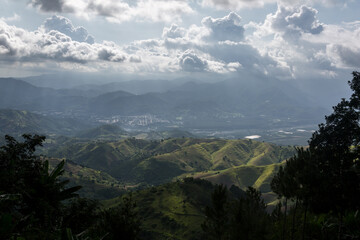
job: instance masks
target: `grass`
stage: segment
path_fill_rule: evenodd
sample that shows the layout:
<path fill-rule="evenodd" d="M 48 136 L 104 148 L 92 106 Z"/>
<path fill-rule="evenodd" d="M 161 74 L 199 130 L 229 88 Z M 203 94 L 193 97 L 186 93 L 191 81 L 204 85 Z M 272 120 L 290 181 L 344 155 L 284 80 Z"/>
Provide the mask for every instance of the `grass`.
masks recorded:
<path fill-rule="evenodd" d="M 130 138 L 125 140 L 111 141 L 96 141 L 70 140 L 60 145 L 54 144 L 48 151 L 48 156 L 59 158 L 66 158 L 91 168 L 103 171 L 126 183 L 137 184 L 144 183 L 157 185 L 188 176 L 207 179 L 215 183 L 223 183 L 229 186 L 233 184 L 243 189 L 250 185 L 266 192 L 270 191 L 269 183 L 277 169 L 276 165 L 293 155 L 296 151 L 291 147 L 287 147 L 250 140 L 233 140 L 211 139 L 181 138 L 152 141 Z"/>
<path fill-rule="evenodd" d="M 162 240 L 163 239 L 192 239 L 196 236 L 200 236 L 202 232 L 201 228 L 201 224 L 204 220 L 204 207 L 210 204 L 210 197 L 214 186 L 203 181 L 197 180 L 193 181 L 180 181 L 169 183 L 159 186 L 137 191 L 132 193 L 133 198 L 137 203 L 137 207 L 140 216 L 144 218 L 143 231 L 143 239 L 149 238 Z M 104 207 L 108 208 L 116 206 L 120 202 L 121 198 L 116 198 L 107 201 L 103 201 Z"/>

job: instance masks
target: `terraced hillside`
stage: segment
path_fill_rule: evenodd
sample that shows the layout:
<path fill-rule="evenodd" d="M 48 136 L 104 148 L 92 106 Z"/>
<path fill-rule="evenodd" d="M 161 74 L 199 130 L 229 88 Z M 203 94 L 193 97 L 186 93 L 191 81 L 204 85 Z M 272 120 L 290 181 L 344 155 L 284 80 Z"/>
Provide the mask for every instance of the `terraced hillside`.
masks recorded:
<path fill-rule="evenodd" d="M 114 141 L 80 141 L 72 140 L 59 146 L 52 146 L 46 154 L 51 157 L 65 158 L 88 167 L 104 171 L 123 182 L 134 184 L 142 183 L 153 184 L 160 184 L 188 176 L 204 178 L 217 183 L 225 183 L 229 186 L 233 184 L 243 188 L 251 185 L 269 192 L 269 183 L 271 178 L 276 171 L 279 163 L 293 155 L 295 150 L 291 147 L 283 147 L 268 143 L 259 142 L 251 140 L 229 140 L 185 138 L 169 139 L 158 141 L 150 141 L 131 138 L 126 140 Z"/>

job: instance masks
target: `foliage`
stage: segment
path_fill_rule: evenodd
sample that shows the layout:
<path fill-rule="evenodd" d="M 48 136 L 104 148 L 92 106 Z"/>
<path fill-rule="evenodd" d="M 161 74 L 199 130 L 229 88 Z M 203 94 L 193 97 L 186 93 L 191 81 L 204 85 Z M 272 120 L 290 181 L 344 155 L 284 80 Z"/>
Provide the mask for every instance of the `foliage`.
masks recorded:
<path fill-rule="evenodd" d="M 296 155 L 288 160 L 283 168 L 281 167 L 272 181 L 271 186 L 274 192 L 278 194 L 279 198 L 285 197 L 286 199 L 291 198 L 296 202 L 293 211 L 291 238 L 294 239 L 297 203 L 301 203 L 303 216 L 302 239 L 310 233 L 306 230 L 307 218 L 307 211 L 311 209 L 311 214 L 315 214 L 315 218 L 308 220 L 313 222 L 308 226 L 311 230 L 319 233 L 317 238 L 322 239 L 338 239 L 355 239 L 360 237 L 357 231 L 354 235 L 350 222 L 344 223 L 344 216 L 356 216 L 360 206 L 359 198 L 360 194 L 360 124 L 360 72 L 353 72 L 353 79 L 349 84 L 353 93 L 349 100 L 342 99 L 340 103 L 333 108 L 334 112 L 330 115 L 325 117 L 326 122 L 319 125 L 319 129 L 315 132 L 310 140 L 308 149 L 298 148 Z M 314 219 L 320 214 L 324 220 L 321 221 L 322 227 L 314 227 L 320 222 Z M 283 230 L 285 232 L 286 221 L 287 217 L 285 212 Z"/>
<path fill-rule="evenodd" d="M 226 187 L 222 185 L 218 185 L 215 189 L 211 196 L 212 202 L 211 207 L 207 206 L 205 212 L 206 217 L 204 223 L 202 224 L 202 228 L 206 234 L 207 239 L 215 239 L 217 240 L 226 239 L 227 235 L 228 225 L 228 205 L 227 207 L 228 201 L 228 192 Z"/>
<path fill-rule="evenodd" d="M 202 228 L 205 234 L 204 239 L 231 239 L 260 240 L 269 239 L 271 227 L 270 215 L 266 211 L 266 205 L 261 197 L 261 192 L 251 187 L 247 189 L 246 193 L 239 198 L 234 198 L 228 191 L 226 187 L 222 185 L 218 185 L 215 189 L 212 195 L 212 201 L 211 206 L 206 207 L 205 212 L 206 217 L 204 223 L 202 224 Z"/>
<path fill-rule="evenodd" d="M 107 240 L 114 239 L 114 240 L 118 239 L 131 240 L 139 239 L 139 233 L 141 229 L 140 227 L 141 223 L 141 219 L 136 208 L 136 202 L 134 202 L 131 194 L 122 198 L 121 204 L 103 211 L 101 214 L 101 220 L 96 230 L 97 233 L 104 233 L 103 239 Z"/>
<path fill-rule="evenodd" d="M 42 145 L 45 137 L 36 135 L 23 135 L 25 142 L 19 142 L 10 136 L 6 136 L 7 145 L 1 147 L 0 152 L 0 194 L 1 192 L 0 207 L 1 212 L 0 219 L 6 224 L 1 224 L 0 230 L 1 238 L 8 238 L 11 236 L 26 236 L 30 239 L 36 236 L 40 239 L 51 238 L 59 228 L 61 224 L 61 220 L 63 201 L 76 196 L 75 192 L 81 187 L 78 186 L 66 188 L 68 181 L 58 179 L 63 173 L 64 162 L 59 163 L 50 173 L 48 161 L 43 161 L 38 157 L 34 155 L 35 148 Z"/>
<path fill-rule="evenodd" d="M 63 228 L 71 229 L 72 233 L 79 234 L 83 232 L 96 225 L 100 218 L 100 208 L 101 206 L 99 202 L 95 200 L 83 198 L 73 198 L 70 202 L 66 207 L 64 212 L 63 223 Z"/>

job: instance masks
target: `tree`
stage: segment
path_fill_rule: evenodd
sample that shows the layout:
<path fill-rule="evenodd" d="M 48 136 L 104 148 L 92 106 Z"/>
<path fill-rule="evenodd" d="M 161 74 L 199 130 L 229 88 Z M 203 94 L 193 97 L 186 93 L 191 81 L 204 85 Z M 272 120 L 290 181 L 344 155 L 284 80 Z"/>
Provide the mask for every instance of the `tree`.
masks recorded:
<path fill-rule="evenodd" d="M 77 195 L 75 193 L 80 187 L 78 186 L 65 189 L 68 182 L 59 178 L 63 173 L 64 161 L 61 162 L 49 173 L 49 162 L 42 160 L 34 154 L 36 146 L 41 146 L 46 137 L 35 135 L 23 135 L 24 142 L 19 142 L 14 138 L 10 136 L 5 136 L 7 145 L 0 147 L 0 193 L 1 197 L 0 202 L 0 221 L 10 223 L 3 228 L 4 224 L 0 228 L 1 239 L 16 235 L 27 236 L 30 238 L 36 235 L 38 239 L 52 238 L 55 231 L 57 231 L 61 223 L 61 215 L 63 206 L 62 202 Z"/>
<path fill-rule="evenodd" d="M 340 103 L 333 107 L 334 112 L 330 115 L 325 117 L 326 122 L 319 125 L 319 129 L 313 135 L 309 143 L 311 151 L 316 153 L 317 156 L 316 167 L 319 173 L 320 179 L 322 186 L 317 193 L 312 204 L 313 210 L 319 212 L 332 212 L 339 217 L 339 239 L 341 235 L 343 217 L 346 211 L 359 209 L 360 203 L 358 196 L 360 196 L 360 177 L 359 173 L 360 163 L 360 127 L 359 123 L 360 119 L 360 72 L 353 72 L 353 79 L 349 82 L 350 88 L 354 91 L 349 100 L 342 99 Z"/>
<path fill-rule="evenodd" d="M 333 107 L 334 112 L 330 115 L 325 117 L 326 122 L 319 125 L 319 129 L 313 134 L 309 142 L 309 150 L 297 149 L 297 155 L 289 159 L 283 168 L 281 168 L 274 178 L 271 184 L 272 189 L 280 197 L 285 196 L 294 197 L 302 202 L 305 209 L 303 228 L 303 240 L 305 231 L 306 215 L 308 208 L 315 213 L 323 213 L 338 217 L 339 221 L 339 226 L 338 239 L 342 237 L 342 220 L 346 212 L 358 210 L 360 205 L 358 197 L 360 194 L 360 127 L 359 123 L 360 119 L 360 72 L 353 72 L 353 79 L 349 83 L 353 93 L 349 100 L 342 99 L 340 103 Z"/>
<path fill-rule="evenodd" d="M 118 240 L 116 239 L 130 240 L 134 240 L 139 239 L 140 228 L 141 224 L 141 220 L 136 209 L 136 203 L 133 201 L 131 193 L 127 196 L 123 197 L 120 205 L 116 207 L 111 208 L 107 210 L 103 211 L 101 218 L 101 222 L 98 228 L 98 232 L 104 232 L 104 236 L 100 239 L 108 240 L 106 239 Z"/>
<path fill-rule="evenodd" d="M 88 231 L 97 224 L 100 219 L 100 204 L 97 200 L 82 198 L 73 198 L 67 206 L 66 206 L 63 219 L 63 228 L 71 229 L 72 233 L 77 234 L 83 233 L 84 231 Z"/>
<path fill-rule="evenodd" d="M 268 239 L 269 232 L 271 224 L 270 221 L 270 217 L 266 211 L 266 205 L 261 197 L 261 192 L 251 187 L 247 188 L 245 196 L 240 198 L 234 202 L 231 206 L 230 217 L 230 239 L 257 240 L 263 240 Z"/>
<path fill-rule="evenodd" d="M 211 196 L 212 203 L 211 207 L 207 206 L 205 209 L 205 215 L 206 217 L 204 222 L 201 226 L 206 235 L 207 239 L 217 239 L 215 240 L 227 239 L 228 227 L 229 223 L 228 222 L 228 191 L 226 186 L 222 185 L 217 185 L 213 192 Z"/>

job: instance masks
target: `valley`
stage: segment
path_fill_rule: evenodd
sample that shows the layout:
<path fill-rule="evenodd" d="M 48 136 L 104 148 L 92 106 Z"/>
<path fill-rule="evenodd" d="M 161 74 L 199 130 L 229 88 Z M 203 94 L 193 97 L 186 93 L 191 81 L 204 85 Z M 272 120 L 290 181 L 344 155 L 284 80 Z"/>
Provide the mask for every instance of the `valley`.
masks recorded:
<path fill-rule="evenodd" d="M 286 145 L 307 145 L 307 140 L 318 123 L 329 110 L 313 101 L 311 97 L 300 91 L 296 86 L 286 82 L 279 84 L 274 79 L 255 80 L 247 82 L 242 79 L 230 79 L 212 83 L 206 83 L 194 80 L 182 81 L 178 83 L 162 80 L 136 81 L 112 83 L 100 85 L 81 85 L 68 88 L 50 88 L 51 84 L 50 80 L 35 81 L 34 78 L 21 79 L 1 78 L 0 83 L 0 109 L 26 111 L 38 115 L 39 121 L 55 122 L 63 125 L 73 121 L 71 128 L 66 129 L 60 126 L 51 130 L 35 128 L 44 134 L 70 135 L 74 136 L 77 132 L 104 124 L 114 124 L 128 132 L 132 136 L 146 137 L 152 135 L 150 132 L 185 131 L 202 138 L 242 139 L 247 136 L 256 135 L 262 136 L 257 140 Z M 11 112 L 3 113 L 4 121 Z M 149 86 L 148 91 L 140 87 Z M 38 83 L 37 87 L 30 83 Z M 3 126 L 0 131 L 7 127 Z"/>

